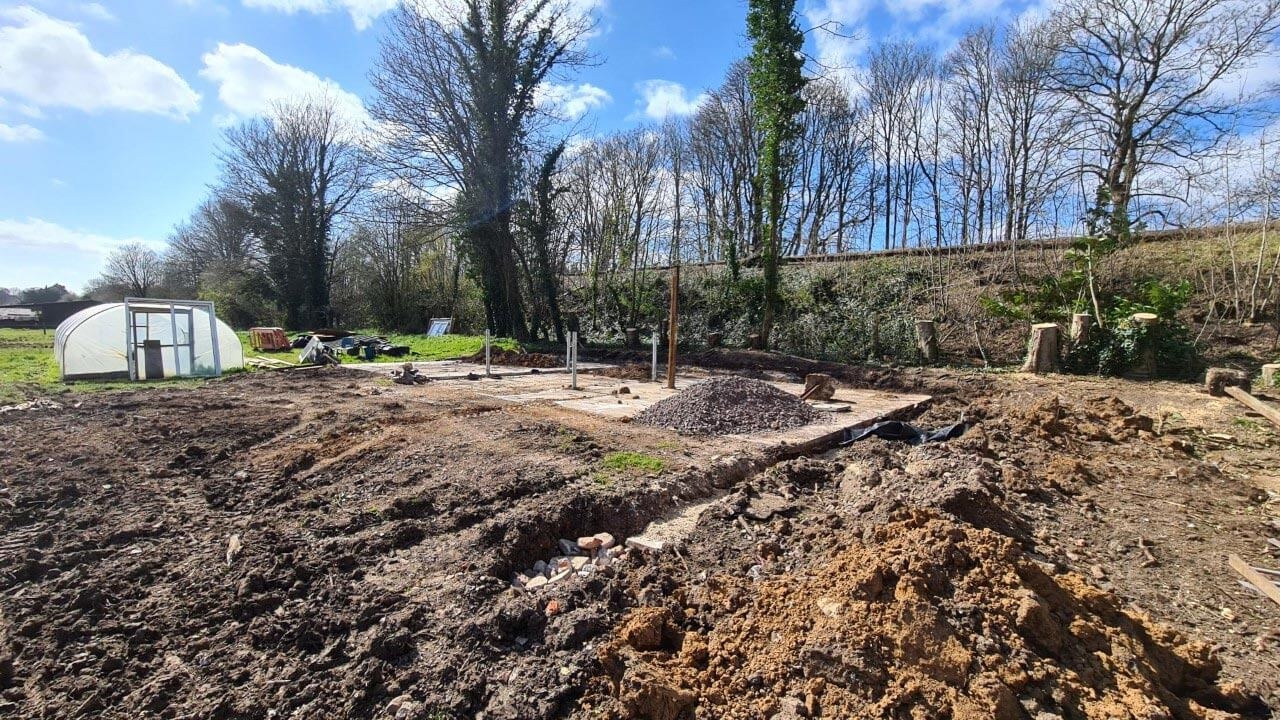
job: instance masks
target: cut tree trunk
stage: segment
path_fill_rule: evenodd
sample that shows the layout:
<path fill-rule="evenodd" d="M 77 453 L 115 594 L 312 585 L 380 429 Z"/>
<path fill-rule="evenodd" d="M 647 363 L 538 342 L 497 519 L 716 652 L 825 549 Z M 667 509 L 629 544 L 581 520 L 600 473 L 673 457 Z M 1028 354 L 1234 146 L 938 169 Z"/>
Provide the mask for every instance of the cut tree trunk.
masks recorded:
<path fill-rule="evenodd" d="M 1130 375 L 1138 378 L 1152 378 L 1158 374 L 1157 362 L 1154 343 L 1149 336 L 1144 335 L 1137 368 L 1133 369 Z M 1135 324 L 1149 328 L 1159 323 L 1159 317 L 1152 313 L 1136 313 L 1130 317 Z"/>
<path fill-rule="evenodd" d="M 1205 381 L 1206 391 L 1213 396 L 1220 397 L 1226 395 L 1225 389 L 1229 386 L 1239 387 L 1246 390 L 1250 389 L 1250 380 L 1248 374 L 1243 371 L 1225 368 L 1211 368 L 1206 372 Z"/>
<path fill-rule="evenodd" d="M 1261 372 L 1261 386 L 1267 388 L 1273 388 L 1280 387 L 1280 363 L 1270 363 L 1262 365 Z"/>
<path fill-rule="evenodd" d="M 922 361 L 930 366 L 938 361 L 939 353 L 935 321 L 930 320 L 917 320 L 915 324 L 917 337 L 918 347 Z"/>
<path fill-rule="evenodd" d="M 1022 368 L 1022 372 L 1030 372 L 1039 374 L 1058 372 L 1059 368 L 1058 356 L 1059 348 L 1059 329 L 1057 323 L 1042 323 L 1032 325 L 1027 357 Z"/>
<path fill-rule="evenodd" d="M 1088 343 L 1090 337 L 1092 324 L 1092 316 L 1087 313 L 1074 313 L 1072 319 L 1069 337 L 1073 344 L 1078 345 L 1082 345 Z"/>
<path fill-rule="evenodd" d="M 805 391 L 800 398 L 805 400 L 822 401 L 830 400 L 836 392 L 836 385 L 834 380 L 830 375 L 818 373 L 812 373 L 805 376 Z"/>

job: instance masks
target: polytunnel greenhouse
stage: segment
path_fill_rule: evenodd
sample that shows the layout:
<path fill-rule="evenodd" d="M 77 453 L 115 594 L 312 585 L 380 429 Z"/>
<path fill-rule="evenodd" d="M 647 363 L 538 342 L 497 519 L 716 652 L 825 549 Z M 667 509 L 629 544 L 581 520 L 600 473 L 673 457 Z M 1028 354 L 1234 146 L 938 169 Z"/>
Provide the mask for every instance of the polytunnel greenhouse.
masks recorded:
<path fill-rule="evenodd" d="M 124 303 L 107 303 L 82 310 L 63 321 L 55 331 L 54 351 L 62 380 L 111 379 L 139 380 L 180 377 L 215 377 L 230 369 L 244 367 L 241 341 L 228 325 L 216 317 L 213 302 L 127 298 Z"/>

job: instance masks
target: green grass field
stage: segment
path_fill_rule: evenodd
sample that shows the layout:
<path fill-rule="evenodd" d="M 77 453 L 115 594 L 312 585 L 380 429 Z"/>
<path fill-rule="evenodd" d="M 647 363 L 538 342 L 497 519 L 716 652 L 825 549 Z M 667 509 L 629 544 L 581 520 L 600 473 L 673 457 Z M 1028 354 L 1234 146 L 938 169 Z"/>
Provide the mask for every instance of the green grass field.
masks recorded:
<path fill-rule="evenodd" d="M 437 337 L 428 337 L 421 335 L 388 334 L 365 329 L 354 331 L 358 334 L 384 336 L 394 345 L 406 345 L 410 347 L 410 356 L 399 358 L 379 356 L 373 362 L 389 363 L 404 362 L 408 360 L 421 361 L 444 360 L 471 356 L 483 350 L 483 336 L 448 335 Z M 277 352 L 259 352 L 251 349 L 248 332 L 242 331 L 237 333 L 241 341 L 246 359 L 259 356 L 297 363 L 300 351 L 296 350 Z M 521 347 L 516 341 L 504 338 L 494 338 L 493 347 L 517 351 Z M 366 361 L 360 358 L 339 354 L 339 360 L 344 363 L 361 363 Z M 287 332 L 291 339 L 297 333 Z"/>
<path fill-rule="evenodd" d="M 93 382 L 61 383 L 53 352 L 53 331 L 0 328 L 0 405 L 17 403 L 37 396 L 68 392 L 87 392 L 142 387 L 139 383 L 121 382 Z M 451 335 L 430 338 L 420 335 L 386 335 L 393 344 L 411 346 L 410 356 L 400 358 L 379 357 L 376 361 L 388 363 L 450 359 L 471 356 L 483 350 L 483 337 Z M 268 353 L 252 351 L 247 332 L 239 332 L 245 359 L 260 356 L 298 363 L 298 351 Z M 146 382 L 145 387 L 193 385 L 203 382 L 197 378 Z M 495 339 L 494 346 L 517 351 L 520 345 L 511 339 Z M 338 358 L 345 363 L 363 362 L 357 358 L 342 355 Z M 361 330 L 361 334 L 377 335 L 382 333 Z"/>

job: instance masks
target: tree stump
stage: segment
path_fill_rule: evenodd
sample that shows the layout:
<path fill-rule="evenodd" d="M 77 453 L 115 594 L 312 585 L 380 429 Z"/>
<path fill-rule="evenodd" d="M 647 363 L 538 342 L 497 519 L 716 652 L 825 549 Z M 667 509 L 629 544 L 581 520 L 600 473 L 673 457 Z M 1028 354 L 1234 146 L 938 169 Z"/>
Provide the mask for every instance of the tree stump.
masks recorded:
<path fill-rule="evenodd" d="M 640 344 L 639 332 L 638 328 L 630 327 L 625 329 L 626 347 L 629 349 L 638 349 Z"/>
<path fill-rule="evenodd" d="M 926 364 L 934 364 L 938 361 L 939 353 L 935 321 L 930 320 L 919 320 L 915 322 L 918 348 L 922 361 Z"/>
<path fill-rule="evenodd" d="M 1036 374 L 1057 372 L 1059 368 L 1058 360 L 1059 344 L 1059 329 L 1056 323 L 1040 323 L 1032 326 L 1028 349 L 1028 355 L 1022 367 L 1022 372 L 1031 372 Z"/>
<path fill-rule="evenodd" d="M 1262 365 L 1261 372 L 1261 386 L 1268 388 L 1273 388 L 1280 387 L 1280 363 L 1270 363 Z"/>
<path fill-rule="evenodd" d="M 1245 371 L 1223 368 L 1211 368 L 1206 372 L 1205 381 L 1206 390 L 1210 395 L 1220 397 L 1226 395 L 1225 388 L 1229 386 L 1239 387 L 1247 391 L 1251 385 L 1249 376 Z"/>
<path fill-rule="evenodd" d="M 818 373 L 807 374 L 805 380 L 805 390 L 801 397 L 806 400 L 823 401 L 829 400 L 834 396 L 836 389 L 835 381 L 830 375 Z"/>
<path fill-rule="evenodd" d="M 1092 325 L 1092 316 L 1087 313 L 1073 313 L 1069 334 L 1069 338 L 1074 345 L 1082 345 L 1089 342 Z"/>
<path fill-rule="evenodd" d="M 759 350 L 763 348 L 763 343 L 761 335 L 757 333 L 748 334 L 748 348 L 754 350 Z"/>
<path fill-rule="evenodd" d="M 713 348 L 719 347 L 722 344 L 723 336 L 721 332 L 710 332 L 707 336 L 707 346 Z"/>
<path fill-rule="evenodd" d="M 1138 365 L 1131 371 L 1130 376 L 1141 378 L 1150 378 L 1157 375 L 1158 369 L 1154 345 L 1149 338 L 1144 338 L 1139 353 Z M 1160 322 L 1158 315 L 1151 313 L 1136 313 L 1130 317 L 1134 323 L 1148 329 Z"/>

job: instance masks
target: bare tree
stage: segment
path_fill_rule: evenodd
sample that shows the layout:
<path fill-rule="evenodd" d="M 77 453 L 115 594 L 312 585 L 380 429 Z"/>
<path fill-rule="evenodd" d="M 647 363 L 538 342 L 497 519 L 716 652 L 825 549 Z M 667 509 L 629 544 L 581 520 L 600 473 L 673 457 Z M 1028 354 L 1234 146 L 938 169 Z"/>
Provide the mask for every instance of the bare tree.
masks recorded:
<path fill-rule="evenodd" d="M 872 50 L 862 86 L 867 99 L 879 179 L 883 193 L 884 248 L 888 249 L 895 244 L 896 235 L 905 246 L 917 179 L 917 164 L 912 153 L 912 136 L 921 125 L 923 106 L 920 99 L 920 87 L 931 70 L 933 58 L 929 51 L 910 41 L 885 43 Z"/>
<path fill-rule="evenodd" d="M 101 290 L 112 288 L 122 295 L 129 297 L 148 297 L 151 291 L 157 288 L 162 278 L 162 262 L 160 253 L 142 243 L 134 242 L 122 245 L 108 254 L 103 275 L 93 284 Z"/>
<path fill-rule="evenodd" d="M 1098 177 L 1112 204 L 1112 225 L 1127 224 L 1138 178 L 1144 170 L 1169 166 L 1216 142 L 1226 131 L 1229 120 L 1247 109 L 1219 91 L 1224 80 L 1267 51 L 1280 24 L 1280 0 L 1063 0 L 1050 19 L 1060 51 L 1052 76 L 1054 87 L 1070 98 L 1077 111 L 1077 123 L 1089 129 L 1090 148 L 1098 157 L 1087 166 Z"/>
<path fill-rule="evenodd" d="M 260 273 L 263 267 L 261 245 L 254 234 L 252 213 L 246 205 L 228 196 L 215 193 L 195 210 L 188 220 L 178 225 L 170 236 L 164 256 L 166 283 L 184 295 L 194 297 L 199 293 L 202 275 L 214 267 L 220 272 L 245 273 Z"/>
<path fill-rule="evenodd" d="M 335 226 L 369 184 L 367 156 L 360 145 L 356 130 L 340 119 L 331 98 L 320 97 L 275 105 L 268 118 L 250 121 L 228 131 L 222 160 L 226 193 L 249 209 L 254 236 L 260 241 L 266 272 L 274 287 L 277 302 L 285 312 L 286 323 L 293 328 L 321 325 L 329 321 L 331 285 L 335 254 Z"/>
<path fill-rule="evenodd" d="M 483 288 L 490 327 L 502 334 L 527 336 L 512 223 L 519 173 L 517 167 L 539 112 L 535 98 L 538 86 L 550 79 L 554 71 L 586 61 L 579 43 L 591 24 L 566 0 L 443 0 L 433 3 L 405 3 L 393 14 L 371 82 L 379 95 L 372 114 L 388 128 L 380 158 L 385 169 L 420 195 L 448 195 L 456 210 L 467 249 Z"/>
<path fill-rule="evenodd" d="M 1058 52 L 1045 24 L 1028 23 L 1008 29 L 1003 45 L 999 46 L 995 91 L 995 123 L 1003 145 L 1003 180 L 1001 190 L 1003 198 L 1004 221 L 1001 235 L 1005 240 L 1021 241 L 1030 237 L 1032 224 L 1050 198 L 1057 192 L 1073 165 L 1064 149 L 1072 145 L 1076 130 L 1069 113 L 1064 112 L 1066 97 L 1050 90 L 1050 77 Z M 1016 243 L 1011 248 L 1016 265 Z"/>

